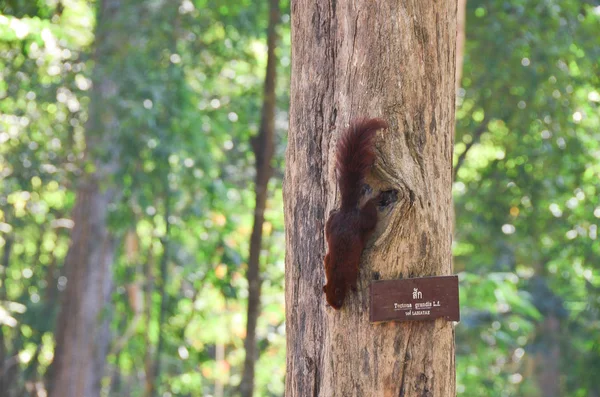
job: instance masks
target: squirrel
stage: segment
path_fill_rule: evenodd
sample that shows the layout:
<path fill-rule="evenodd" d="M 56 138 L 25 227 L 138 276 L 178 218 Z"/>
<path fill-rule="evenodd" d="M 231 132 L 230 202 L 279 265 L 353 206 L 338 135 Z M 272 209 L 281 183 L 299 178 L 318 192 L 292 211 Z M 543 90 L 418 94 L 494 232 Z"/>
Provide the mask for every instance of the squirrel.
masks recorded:
<path fill-rule="evenodd" d="M 326 222 L 325 233 L 328 246 L 328 251 L 324 260 L 324 264 L 327 282 L 323 287 L 323 291 L 330 306 L 338 311 L 342 306 L 349 287 L 356 291 L 360 259 L 365 245 L 377 222 L 377 212 L 376 203 L 379 197 L 371 198 L 361 208 L 359 202 L 362 195 L 364 179 L 366 174 L 374 164 L 375 158 L 372 140 L 377 130 L 388 128 L 388 123 L 380 118 L 354 120 L 337 143 L 336 167 L 341 197 L 341 205 L 339 209 L 333 211 Z"/>

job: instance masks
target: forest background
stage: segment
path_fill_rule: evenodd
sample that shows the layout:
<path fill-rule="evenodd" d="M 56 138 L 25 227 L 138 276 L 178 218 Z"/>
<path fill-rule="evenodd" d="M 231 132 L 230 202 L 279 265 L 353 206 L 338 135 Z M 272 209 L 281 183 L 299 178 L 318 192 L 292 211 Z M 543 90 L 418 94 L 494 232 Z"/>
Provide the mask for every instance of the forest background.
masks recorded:
<path fill-rule="evenodd" d="M 98 331 L 106 346 L 97 392 L 112 396 L 234 396 L 243 377 L 248 295 L 247 269 L 255 209 L 256 142 L 266 97 L 267 30 L 276 5 L 272 59 L 276 61 L 273 159 L 260 246 L 261 302 L 257 316 L 256 396 L 283 396 L 285 371 L 284 248 L 282 181 L 288 120 L 290 67 L 290 2 L 265 2 L 221 0 L 145 1 L 112 0 L 111 18 L 99 18 L 98 3 L 80 0 L 0 0 L 0 396 L 45 396 L 57 373 L 52 368 L 62 350 L 56 348 L 61 326 L 59 311 L 69 285 L 66 255 L 72 240 L 74 206 L 87 175 L 103 172 L 83 155 L 90 151 L 112 167 L 104 175 L 113 195 L 106 206 L 106 224 L 113 250 L 108 268 L 112 276 L 108 298 L 100 313 L 108 325 Z M 600 396 L 600 242 L 600 5 L 593 1 L 468 0 L 466 7 L 464 50 L 459 65 L 462 76 L 457 90 L 454 201 L 455 207 L 454 268 L 460 279 L 461 322 L 456 327 L 457 394 L 465 396 Z M 97 127 L 110 125 L 110 134 Z"/>

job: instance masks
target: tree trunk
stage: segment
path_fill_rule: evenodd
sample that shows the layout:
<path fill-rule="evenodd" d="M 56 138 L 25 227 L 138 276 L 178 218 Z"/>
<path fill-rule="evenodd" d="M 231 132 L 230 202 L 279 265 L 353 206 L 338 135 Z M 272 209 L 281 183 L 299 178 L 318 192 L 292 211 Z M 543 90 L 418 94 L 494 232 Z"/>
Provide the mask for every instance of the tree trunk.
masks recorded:
<path fill-rule="evenodd" d="M 267 40 L 268 46 L 268 52 L 261 123 L 259 133 L 253 140 L 253 146 L 256 160 L 255 201 L 254 220 L 250 243 L 247 277 L 248 281 L 248 300 L 246 338 L 244 342 L 245 356 L 242 379 L 240 385 L 241 397 L 252 397 L 254 389 L 255 365 L 258 358 L 256 335 L 257 322 L 260 314 L 260 297 L 261 289 L 260 266 L 260 254 L 262 246 L 262 233 L 267 196 L 268 183 L 273 172 L 271 163 L 274 151 L 275 120 L 276 98 L 275 92 L 277 57 L 275 53 L 278 38 L 276 30 L 280 17 L 279 0 L 270 0 L 269 20 Z"/>
<path fill-rule="evenodd" d="M 171 198 L 172 194 L 169 187 L 168 172 L 164 182 L 165 195 L 164 214 L 164 220 L 166 227 L 165 234 L 161 241 L 163 246 L 163 254 L 160 262 L 159 295 L 160 303 L 158 317 L 158 339 L 154 356 L 154 361 L 151 366 L 151 370 L 146 380 L 146 397 L 159 396 L 160 392 L 158 389 L 160 384 L 161 366 L 161 356 L 165 345 L 164 328 L 166 323 L 168 298 L 166 289 L 168 280 L 168 265 L 170 253 L 170 230 Z"/>
<path fill-rule="evenodd" d="M 536 270 L 536 276 L 530 280 L 528 290 L 532 296 L 532 300 L 543 317 L 537 322 L 535 337 L 528 345 L 528 349 L 531 353 L 534 361 L 534 370 L 533 377 L 539 386 L 539 395 L 545 397 L 556 397 L 564 395 L 562 388 L 561 369 L 562 360 L 561 347 L 561 341 L 564 337 L 561 333 L 561 321 L 565 320 L 568 315 L 561 297 L 555 294 L 548 284 L 549 275 L 547 271 L 547 261 L 541 261 Z"/>
<path fill-rule="evenodd" d="M 7 339 L 5 333 L 8 333 L 8 327 L 4 324 L 0 323 L 0 390 L 4 390 L 9 391 L 9 387 L 12 382 L 9 378 L 9 362 L 10 360 L 7 347 Z M 8 278 L 8 273 L 14 240 L 13 234 L 7 234 L 5 237 L 5 243 L 3 248 L 2 263 L 2 271 L 0 283 L 0 303 L 6 302 L 8 295 L 7 296 L 6 282 Z"/>
<path fill-rule="evenodd" d="M 145 320 L 149 325 L 152 318 L 153 299 L 152 298 L 155 287 L 155 274 L 154 270 L 155 266 L 155 260 L 151 248 L 148 252 L 148 256 L 144 267 L 145 281 L 146 282 L 144 290 L 145 302 Z M 155 350 L 152 343 L 151 332 L 150 326 L 145 328 L 145 344 L 144 367 L 145 371 L 144 388 L 144 397 L 151 397 L 154 390 L 154 356 Z"/>
<path fill-rule="evenodd" d="M 560 366 L 561 362 L 560 339 L 560 320 L 555 314 L 550 313 L 545 317 L 544 321 L 539 324 L 537 334 L 537 345 L 541 348 L 535 353 L 536 377 L 540 392 L 540 396 L 547 397 L 558 397 L 562 395 L 561 390 L 561 371 Z"/>
<path fill-rule="evenodd" d="M 455 91 L 456 34 L 456 2 L 368 2 L 326 1 L 314 2 L 302 0 L 292 3 L 292 72 L 290 125 L 284 186 L 286 238 L 286 307 L 287 359 L 286 396 L 369 396 L 455 396 L 454 325 L 444 320 L 399 323 L 393 322 L 374 325 L 369 323 L 369 285 L 371 280 L 451 274 L 451 242 L 452 238 L 451 195 Z M 357 293 L 350 293 L 339 313 L 326 305 L 322 290 L 325 280 L 323 262 L 325 251 L 324 227 L 328 214 L 339 202 L 335 180 L 335 140 L 352 118 L 361 117 L 382 117 L 390 123 L 390 129 L 378 133 L 376 141 L 378 159 L 368 180 L 373 192 L 391 191 L 392 202 L 379 210 L 377 227 L 362 257 Z"/>
<path fill-rule="evenodd" d="M 464 50 L 466 38 L 466 8 L 467 0 L 457 0 L 457 24 L 456 53 L 456 78 L 455 82 L 456 90 L 460 88 L 462 77 L 464 54 Z"/>
<path fill-rule="evenodd" d="M 99 3 L 94 57 L 95 63 L 88 122 L 86 126 L 86 160 L 94 165 L 93 170 L 84 175 L 77 188 L 75 205 L 72 216 L 74 227 L 71 234 L 71 242 L 64 264 L 67 281 L 66 289 L 62 292 L 60 313 L 57 322 L 55 355 L 49 377 L 49 397 L 86 397 L 99 396 L 109 337 L 108 318 L 106 306 L 109 302 L 112 280 L 112 264 L 116 244 L 107 227 L 108 207 L 119 192 L 111 177 L 119 167 L 119 153 L 116 136 L 119 127 L 115 105 L 119 90 L 115 73 L 119 73 L 114 59 L 126 36 L 125 21 L 120 0 L 105 0 Z"/>
<path fill-rule="evenodd" d="M 61 309 L 58 319 L 56 337 L 56 347 L 50 382 L 50 397 L 84 397 L 99 396 L 105 357 L 107 352 L 108 322 L 103 310 L 109 299 L 112 280 L 112 266 L 115 244 L 106 227 L 107 208 L 110 201 L 111 193 L 100 191 L 98 180 L 92 175 L 77 190 L 77 200 L 73 214 L 74 227 L 72 233 L 72 241 L 65 260 L 67 287 L 63 293 Z"/>

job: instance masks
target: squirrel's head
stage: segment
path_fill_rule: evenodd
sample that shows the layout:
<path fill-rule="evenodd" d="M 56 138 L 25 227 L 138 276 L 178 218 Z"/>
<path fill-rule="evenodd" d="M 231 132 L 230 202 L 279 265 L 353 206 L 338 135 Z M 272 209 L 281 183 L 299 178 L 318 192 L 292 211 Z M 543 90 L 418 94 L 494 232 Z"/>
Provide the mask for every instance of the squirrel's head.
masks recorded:
<path fill-rule="evenodd" d="M 339 286 L 335 286 L 333 283 L 329 283 L 323 286 L 323 292 L 325 293 L 328 304 L 335 309 L 338 310 L 342 307 L 346 292 L 345 288 L 340 288 Z"/>

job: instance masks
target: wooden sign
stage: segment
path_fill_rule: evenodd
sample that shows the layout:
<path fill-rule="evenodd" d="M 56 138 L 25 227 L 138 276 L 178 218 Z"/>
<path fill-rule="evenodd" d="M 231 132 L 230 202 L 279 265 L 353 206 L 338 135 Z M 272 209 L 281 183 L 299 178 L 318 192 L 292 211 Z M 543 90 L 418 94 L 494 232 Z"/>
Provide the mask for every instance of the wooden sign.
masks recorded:
<path fill-rule="evenodd" d="M 397 321 L 415 321 L 430 320 L 438 318 L 445 318 L 449 321 L 460 321 L 459 309 L 458 276 L 439 276 L 394 280 L 373 281 L 370 286 L 370 322 Z"/>

